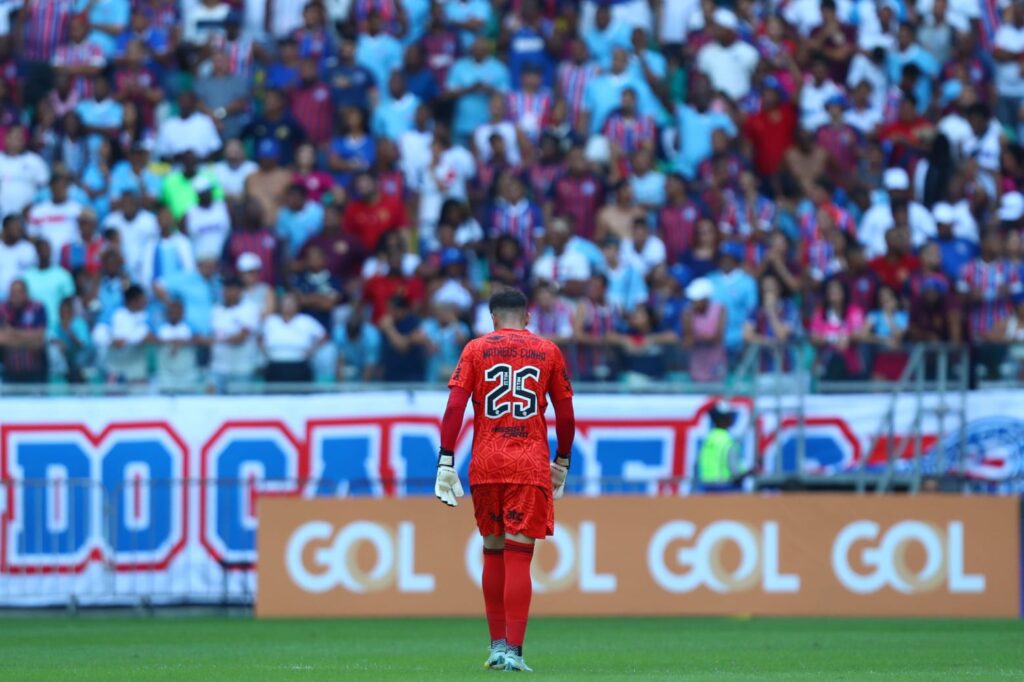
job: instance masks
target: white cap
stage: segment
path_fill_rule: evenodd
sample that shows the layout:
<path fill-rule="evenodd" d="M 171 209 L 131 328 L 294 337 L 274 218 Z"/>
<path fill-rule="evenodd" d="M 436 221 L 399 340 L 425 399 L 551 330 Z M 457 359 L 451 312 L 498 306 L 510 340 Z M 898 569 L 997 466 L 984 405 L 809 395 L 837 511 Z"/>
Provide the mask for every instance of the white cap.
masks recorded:
<path fill-rule="evenodd" d="M 906 171 L 901 168 L 888 168 L 883 175 L 883 184 L 886 189 L 890 191 L 900 191 L 910 189 L 909 177 Z"/>
<path fill-rule="evenodd" d="M 694 301 L 698 301 L 711 298 L 714 291 L 713 285 L 709 279 L 702 277 L 694 280 L 688 285 L 685 292 L 687 299 Z"/>
<path fill-rule="evenodd" d="M 1024 195 L 1017 191 L 1004 194 L 1001 199 L 998 210 L 998 218 L 1002 221 L 1017 221 L 1024 217 Z"/>
<path fill-rule="evenodd" d="M 937 224 L 951 224 L 955 222 L 955 211 L 953 206 L 946 202 L 939 202 L 934 205 L 932 209 L 932 214 L 934 219 Z"/>
<path fill-rule="evenodd" d="M 238 258 L 236 262 L 236 269 L 240 272 L 250 272 L 262 269 L 262 260 L 257 254 L 250 252 L 243 252 Z"/>
<path fill-rule="evenodd" d="M 712 19 L 715 24 L 721 28 L 732 31 L 736 31 L 740 25 L 736 14 L 729 10 L 724 8 L 719 8 L 714 11 Z"/>

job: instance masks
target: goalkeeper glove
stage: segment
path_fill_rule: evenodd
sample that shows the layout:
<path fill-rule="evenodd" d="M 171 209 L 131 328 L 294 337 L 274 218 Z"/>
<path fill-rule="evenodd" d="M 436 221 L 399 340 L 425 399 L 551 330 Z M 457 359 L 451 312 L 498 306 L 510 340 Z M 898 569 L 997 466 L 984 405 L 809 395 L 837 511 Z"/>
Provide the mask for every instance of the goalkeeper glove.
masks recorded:
<path fill-rule="evenodd" d="M 441 449 L 439 454 L 435 487 L 435 496 L 445 504 L 451 507 L 459 506 L 456 498 L 464 496 L 464 492 L 457 472 L 454 468 L 454 457 L 453 452 Z"/>
<path fill-rule="evenodd" d="M 559 499 L 563 497 L 566 478 L 570 464 L 570 456 L 556 455 L 556 459 L 550 464 L 551 477 L 553 494 L 553 499 Z"/>

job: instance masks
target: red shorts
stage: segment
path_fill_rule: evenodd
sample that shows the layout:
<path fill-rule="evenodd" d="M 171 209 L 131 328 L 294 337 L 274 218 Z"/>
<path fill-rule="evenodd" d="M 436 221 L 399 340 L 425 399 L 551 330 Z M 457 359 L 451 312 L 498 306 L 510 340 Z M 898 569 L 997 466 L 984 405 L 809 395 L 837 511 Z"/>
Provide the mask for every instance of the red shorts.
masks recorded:
<path fill-rule="evenodd" d="M 479 484 L 472 487 L 472 496 L 476 521 L 481 535 L 513 535 L 520 534 L 533 539 L 542 539 L 554 533 L 554 508 L 550 493 L 545 487 L 523 484 Z"/>

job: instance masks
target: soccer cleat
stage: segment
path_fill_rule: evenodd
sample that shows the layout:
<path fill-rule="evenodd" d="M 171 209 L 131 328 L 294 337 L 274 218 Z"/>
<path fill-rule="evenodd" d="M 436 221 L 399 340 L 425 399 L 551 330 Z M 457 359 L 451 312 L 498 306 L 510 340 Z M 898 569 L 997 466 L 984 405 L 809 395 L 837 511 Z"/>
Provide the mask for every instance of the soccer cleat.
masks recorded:
<path fill-rule="evenodd" d="M 490 654 L 484 665 L 484 669 L 497 670 L 505 670 L 505 659 L 507 646 L 505 640 L 499 640 L 491 643 Z"/>
<path fill-rule="evenodd" d="M 526 663 L 522 656 L 518 655 L 511 651 L 509 651 L 504 654 L 504 670 L 507 672 L 534 672 Z"/>

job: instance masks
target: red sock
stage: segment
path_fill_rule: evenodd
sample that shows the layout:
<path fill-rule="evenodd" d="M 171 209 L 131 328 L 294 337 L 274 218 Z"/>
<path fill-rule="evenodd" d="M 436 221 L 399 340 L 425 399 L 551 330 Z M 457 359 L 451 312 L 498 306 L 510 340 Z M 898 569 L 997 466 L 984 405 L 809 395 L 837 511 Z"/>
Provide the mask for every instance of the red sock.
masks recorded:
<path fill-rule="evenodd" d="M 483 548 L 483 565 L 482 586 L 485 605 L 485 610 L 492 642 L 506 639 L 506 631 L 504 597 L 505 574 L 504 551 L 500 549 L 493 549 Z"/>
<path fill-rule="evenodd" d="M 535 545 L 506 540 L 504 553 L 505 569 L 505 578 L 504 599 L 506 615 L 507 644 L 514 647 L 522 647 L 526 630 L 532 591 L 530 568 Z"/>

